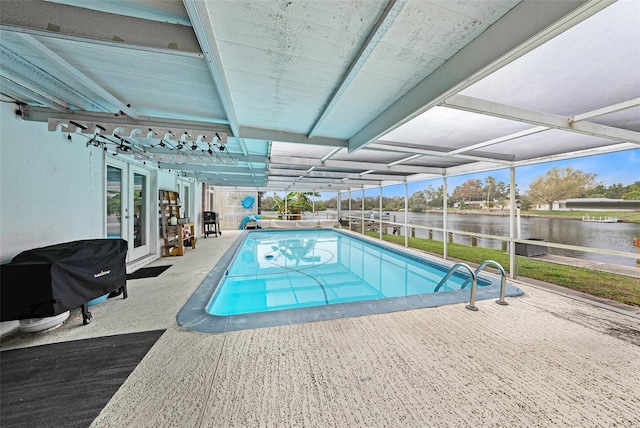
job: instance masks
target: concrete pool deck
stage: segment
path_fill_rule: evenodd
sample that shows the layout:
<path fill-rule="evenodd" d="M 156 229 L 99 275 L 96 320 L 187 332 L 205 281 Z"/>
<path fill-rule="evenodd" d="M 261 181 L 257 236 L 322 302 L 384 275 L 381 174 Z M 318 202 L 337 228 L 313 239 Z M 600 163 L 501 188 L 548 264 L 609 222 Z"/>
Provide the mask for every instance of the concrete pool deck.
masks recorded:
<path fill-rule="evenodd" d="M 477 301 L 478 312 L 467 311 L 462 304 L 359 317 L 216 334 L 190 332 L 176 325 L 176 314 L 240 232 L 224 231 L 223 237 L 200 239 L 196 250 L 188 250 L 184 257 L 161 258 L 149 266 L 172 264 L 160 277 L 128 281 L 129 299 L 112 298 L 92 308 L 94 322 L 84 327 L 78 310 L 61 327 L 45 333 L 7 336 L 3 341 L 1 350 L 79 339 L 161 329 L 167 329 L 93 422 L 92 427 L 144 427 L 311 426 L 315 427 L 374 426 L 639 426 L 640 422 L 640 321 L 635 308 L 607 310 L 605 303 L 594 304 L 561 295 L 522 281 L 510 281 L 526 292 L 523 297 L 507 298 L 508 306 L 495 305 L 494 300 Z"/>

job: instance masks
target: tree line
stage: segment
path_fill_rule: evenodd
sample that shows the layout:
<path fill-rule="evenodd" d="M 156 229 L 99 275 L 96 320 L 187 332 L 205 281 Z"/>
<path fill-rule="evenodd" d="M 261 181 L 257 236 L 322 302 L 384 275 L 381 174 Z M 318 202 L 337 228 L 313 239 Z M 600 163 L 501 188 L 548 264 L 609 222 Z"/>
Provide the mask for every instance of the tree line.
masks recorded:
<path fill-rule="evenodd" d="M 619 183 L 608 186 L 597 182 L 597 174 L 584 172 L 570 167 L 553 168 L 543 175 L 538 177 L 531 182 L 527 191 L 521 194 L 516 186 L 516 198 L 520 200 L 525 210 L 537 205 L 547 205 L 550 212 L 554 203 L 573 198 L 600 198 L 640 200 L 640 180 L 626 186 Z M 447 198 L 448 206 L 460 209 L 504 209 L 508 206 L 510 191 L 509 184 L 498 180 L 494 176 L 489 176 L 483 181 L 476 179 L 470 179 L 457 186 Z M 408 209 L 413 212 L 422 212 L 443 208 L 444 190 L 442 185 L 437 188 L 429 184 L 424 190 L 415 192 L 408 198 Z M 378 210 L 380 206 L 379 197 L 352 198 L 351 210 Z M 382 211 L 404 211 L 404 196 L 382 196 Z M 337 209 L 337 197 L 315 201 L 315 210 Z M 263 196 L 261 209 L 270 211 L 279 205 L 279 197 L 274 192 L 273 196 Z M 348 209 L 348 201 L 342 200 L 342 209 Z"/>

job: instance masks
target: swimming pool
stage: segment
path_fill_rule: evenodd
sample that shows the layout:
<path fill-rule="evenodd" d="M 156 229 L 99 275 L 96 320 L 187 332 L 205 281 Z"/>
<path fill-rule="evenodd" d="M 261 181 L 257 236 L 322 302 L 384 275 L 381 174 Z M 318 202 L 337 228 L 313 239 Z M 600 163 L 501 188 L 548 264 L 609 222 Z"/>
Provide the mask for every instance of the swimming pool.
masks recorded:
<path fill-rule="evenodd" d="M 178 323 L 188 329 L 210 332 L 219 332 L 313 321 L 437 306 L 468 301 L 470 287 L 459 290 L 470 276 L 457 272 L 434 294 L 434 290 L 451 266 L 445 262 L 432 260 L 422 255 L 352 233 L 331 229 L 312 229 L 308 230 L 256 230 L 244 232 L 232 245 L 178 314 Z M 478 279 L 477 299 L 495 298 L 499 293 L 499 280 L 481 275 Z M 524 294 L 518 289 L 508 284 L 507 295 L 511 296 Z"/>

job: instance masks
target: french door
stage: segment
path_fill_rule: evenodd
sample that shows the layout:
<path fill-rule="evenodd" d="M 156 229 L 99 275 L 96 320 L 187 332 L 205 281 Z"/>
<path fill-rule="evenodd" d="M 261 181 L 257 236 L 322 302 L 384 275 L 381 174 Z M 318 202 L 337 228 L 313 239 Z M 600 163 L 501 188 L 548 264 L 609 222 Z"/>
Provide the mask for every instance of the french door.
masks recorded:
<path fill-rule="evenodd" d="M 149 240 L 150 236 L 150 184 L 149 171 L 130 164 L 112 159 L 108 159 L 106 169 L 106 238 L 121 238 L 128 241 L 127 263 L 150 254 Z"/>

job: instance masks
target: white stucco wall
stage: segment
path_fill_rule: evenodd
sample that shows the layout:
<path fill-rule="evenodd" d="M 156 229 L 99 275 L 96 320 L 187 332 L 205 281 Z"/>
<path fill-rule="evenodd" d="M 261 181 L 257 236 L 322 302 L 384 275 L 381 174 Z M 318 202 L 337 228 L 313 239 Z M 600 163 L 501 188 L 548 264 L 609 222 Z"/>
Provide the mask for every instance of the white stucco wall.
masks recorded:
<path fill-rule="evenodd" d="M 0 114 L 0 262 L 5 263 L 23 250 L 74 240 L 104 238 L 104 199 L 103 192 L 104 168 L 103 151 L 97 148 L 86 148 L 86 138 L 75 136 L 69 141 L 66 134 L 49 132 L 46 123 L 27 122 L 15 116 L 13 105 L 2 103 Z"/>
<path fill-rule="evenodd" d="M 177 191 L 177 175 L 174 173 L 165 172 L 161 172 L 158 177 L 158 190 L 164 190 Z"/>

